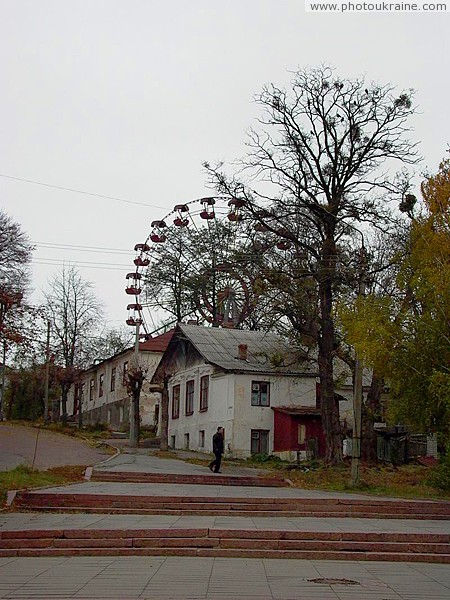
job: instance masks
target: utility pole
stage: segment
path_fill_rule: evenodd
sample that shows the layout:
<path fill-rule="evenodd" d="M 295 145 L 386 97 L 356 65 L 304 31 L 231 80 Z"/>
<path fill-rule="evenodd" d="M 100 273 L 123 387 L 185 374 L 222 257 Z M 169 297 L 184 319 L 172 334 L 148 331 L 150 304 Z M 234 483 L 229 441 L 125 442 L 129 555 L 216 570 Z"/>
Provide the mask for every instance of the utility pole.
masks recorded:
<path fill-rule="evenodd" d="M 44 403 L 44 423 L 48 423 L 48 412 L 49 390 L 49 374 L 50 352 L 50 326 L 51 328 L 50 320 L 47 320 L 47 327 L 46 350 L 46 359 L 45 380 Z"/>
<path fill-rule="evenodd" d="M 0 393 L 1 391 L 0 402 L 0 421 L 3 421 L 3 410 L 5 391 L 5 384 L 6 366 L 5 361 L 6 363 L 6 339 L 3 339 L 2 365 L 1 384 L 1 388 Z"/>
<path fill-rule="evenodd" d="M 353 395 L 353 423 L 352 446 L 351 479 L 352 486 L 355 487 L 359 484 L 360 480 L 361 446 L 362 418 L 363 384 L 363 361 L 358 350 L 355 350 L 354 384 Z M 361 249 L 360 268 L 360 275 L 358 291 L 358 298 L 365 296 L 365 282 L 366 258 L 364 244 Z"/>
<path fill-rule="evenodd" d="M 140 418 L 139 409 L 139 397 L 135 398 L 134 394 L 131 394 L 130 401 L 130 429 L 129 442 L 131 447 L 138 447 L 139 443 L 139 422 Z M 134 358 L 134 369 L 137 375 L 139 367 L 139 342 L 140 320 L 137 318 L 135 326 L 135 335 Z M 134 384 L 137 386 L 139 382 L 135 381 Z"/>

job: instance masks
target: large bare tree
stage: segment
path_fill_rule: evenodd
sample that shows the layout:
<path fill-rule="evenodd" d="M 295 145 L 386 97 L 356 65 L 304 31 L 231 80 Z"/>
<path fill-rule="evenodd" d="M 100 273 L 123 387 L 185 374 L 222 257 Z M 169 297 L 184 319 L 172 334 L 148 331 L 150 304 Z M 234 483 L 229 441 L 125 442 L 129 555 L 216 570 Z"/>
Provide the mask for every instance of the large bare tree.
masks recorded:
<path fill-rule="evenodd" d="M 241 201 L 240 211 L 243 219 L 253 220 L 269 241 L 262 245 L 265 254 L 278 243 L 284 253 L 287 276 L 280 278 L 280 291 L 292 300 L 289 290 L 292 281 L 299 297 L 313 290 L 316 306 L 316 326 L 307 314 L 305 319 L 294 302 L 285 303 L 291 310 L 290 319 L 299 333 L 313 336 L 317 342 L 322 420 L 327 443 L 327 458 L 334 463 L 342 458 L 338 403 L 335 395 L 333 375 L 333 362 L 338 344 L 333 317 L 336 288 L 341 285 L 345 264 L 341 261 L 343 245 L 349 253 L 364 246 L 363 236 L 370 226 L 382 228 L 388 227 L 392 217 L 389 200 L 402 191 L 391 174 L 394 163 L 415 163 L 418 159 L 415 145 L 408 140 L 408 119 L 414 111 L 411 91 L 397 93 L 391 85 L 367 84 L 364 79 L 339 79 L 330 67 L 296 71 L 289 91 L 268 84 L 255 99 L 262 109 L 258 127 L 249 132 L 248 152 L 235 173 L 228 174 L 221 164 L 214 166 L 204 163 L 212 184 L 221 194 L 227 194 Z M 307 283 L 302 289 L 292 276 L 304 278 Z M 277 285 L 272 276 L 271 285 Z"/>
<path fill-rule="evenodd" d="M 62 420 L 64 424 L 67 419 L 67 398 L 70 387 L 74 381 L 78 369 L 87 367 L 95 357 L 95 351 L 98 340 L 98 333 L 102 318 L 102 307 L 92 290 L 92 283 L 83 279 L 74 266 L 62 268 L 49 282 L 49 291 L 45 292 L 46 310 L 51 325 L 52 339 L 56 362 L 62 367 L 60 374 Z"/>

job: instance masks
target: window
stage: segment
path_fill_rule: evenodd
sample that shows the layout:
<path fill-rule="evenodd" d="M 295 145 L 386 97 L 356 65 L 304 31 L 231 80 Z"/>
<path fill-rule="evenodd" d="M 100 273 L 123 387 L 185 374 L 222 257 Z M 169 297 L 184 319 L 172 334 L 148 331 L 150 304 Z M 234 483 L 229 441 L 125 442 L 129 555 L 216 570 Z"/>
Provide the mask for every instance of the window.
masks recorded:
<path fill-rule="evenodd" d="M 269 430 L 251 430 L 251 454 L 269 454 Z"/>
<path fill-rule="evenodd" d="M 180 405 L 180 385 L 177 385 L 173 387 L 172 392 L 172 418 L 175 419 L 179 417 Z"/>
<path fill-rule="evenodd" d="M 175 449 L 176 445 L 176 437 L 177 436 L 173 435 L 171 437 L 171 442 L 170 447 L 174 449 Z"/>
<path fill-rule="evenodd" d="M 186 386 L 185 409 L 185 415 L 189 415 L 193 414 L 194 404 L 194 380 L 191 380 L 186 382 Z"/>
<path fill-rule="evenodd" d="M 270 406 L 270 382 L 253 381 L 251 391 L 251 406 Z"/>
<path fill-rule="evenodd" d="M 101 373 L 99 377 L 99 397 L 101 397 L 103 396 L 104 378 L 104 373 Z"/>
<path fill-rule="evenodd" d="M 91 402 L 94 398 L 94 388 L 95 384 L 94 379 L 90 379 L 89 388 L 89 399 Z"/>
<path fill-rule="evenodd" d="M 125 361 L 123 367 L 123 385 L 125 385 L 127 384 L 128 366 L 128 361 Z"/>
<path fill-rule="evenodd" d="M 111 371 L 110 392 L 115 391 L 116 370 L 116 367 L 113 367 Z"/>
<path fill-rule="evenodd" d="M 184 436 L 184 448 L 185 450 L 189 450 L 190 438 L 189 433 L 186 433 Z"/>
<path fill-rule="evenodd" d="M 200 448 L 204 448 L 205 444 L 205 430 L 200 430 L 199 433 L 199 446 Z"/>
<path fill-rule="evenodd" d="M 199 411 L 206 411 L 208 408 L 209 385 L 209 376 L 203 376 L 200 380 L 200 406 Z"/>

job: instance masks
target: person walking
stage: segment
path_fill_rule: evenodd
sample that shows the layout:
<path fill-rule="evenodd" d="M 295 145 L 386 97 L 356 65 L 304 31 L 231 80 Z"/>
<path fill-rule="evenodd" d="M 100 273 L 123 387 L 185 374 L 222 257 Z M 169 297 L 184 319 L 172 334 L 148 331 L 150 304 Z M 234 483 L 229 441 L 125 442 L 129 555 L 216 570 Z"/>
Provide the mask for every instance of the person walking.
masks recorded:
<path fill-rule="evenodd" d="M 209 469 L 215 473 L 221 473 L 220 468 L 221 464 L 222 456 L 224 452 L 224 428 L 219 426 L 216 433 L 214 435 L 212 440 L 213 444 L 213 451 L 215 458 L 209 465 Z"/>

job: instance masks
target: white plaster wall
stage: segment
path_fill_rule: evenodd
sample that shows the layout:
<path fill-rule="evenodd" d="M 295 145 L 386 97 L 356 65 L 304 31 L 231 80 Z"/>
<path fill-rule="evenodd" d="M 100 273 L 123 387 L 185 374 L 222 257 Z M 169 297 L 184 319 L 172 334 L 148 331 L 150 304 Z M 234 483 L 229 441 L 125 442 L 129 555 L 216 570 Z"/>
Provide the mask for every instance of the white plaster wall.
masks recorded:
<path fill-rule="evenodd" d="M 269 430 L 269 453 L 273 453 L 273 433 L 274 413 L 271 407 L 282 406 L 307 406 L 316 407 L 316 385 L 315 378 L 304 378 L 281 376 L 267 376 L 255 374 L 246 375 L 238 374 L 235 381 L 235 410 L 236 418 L 234 424 L 234 432 L 232 444 L 233 456 L 244 458 L 251 455 L 251 429 Z M 270 407 L 251 406 L 251 387 L 252 381 L 262 381 L 270 383 Z"/>
<path fill-rule="evenodd" d="M 199 364 L 174 376 L 169 382 L 169 422 L 168 435 L 169 445 L 173 445 L 173 436 L 175 436 L 175 448 L 181 449 L 186 447 L 186 434 L 189 434 L 189 449 L 196 451 L 207 452 L 212 452 L 212 438 L 218 427 L 222 426 L 225 430 L 225 449 L 231 444 L 234 409 L 233 404 L 233 390 L 232 375 L 224 374 L 215 374 L 212 365 Z M 206 411 L 199 412 L 200 400 L 200 378 L 207 375 L 210 377 L 208 407 Z M 192 415 L 185 415 L 185 405 L 186 383 L 190 380 L 194 380 L 194 411 Z M 172 407 L 173 389 L 175 385 L 180 385 L 180 416 L 172 420 Z M 200 446 L 200 431 L 204 431 L 204 446 Z"/>
<path fill-rule="evenodd" d="M 269 430 L 269 450 L 273 451 L 273 415 L 272 406 L 292 406 L 299 405 L 316 407 L 316 385 L 315 378 L 304 378 L 280 376 L 266 376 L 254 374 L 215 373 L 212 366 L 199 364 L 174 376 L 169 382 L 169 444 L 173 445 L 173 436 L 175 436 L 175 448 L 181 449 L 186 447 L 186 434 L 189 434 L 189 449 L 197 451 L 212 452 L 212 437 L 220 425 L 225 428 L 225 450 L 228 455 L 244 458 L 251 455 L 251 429 Z M 251 405 L 251 381 L 270 381 L 270 407 L 260 407 Z M 199 412 L 200 377 L 210 374 L 209 403 L 207 412 Z M 194 414 L 185 416 L 185 403 L 186 381 L 194 379 Z M 172 407 L 173 389 L 174 385 L 180 385 L 180 416 L 176 419 L 172 419 Z M 199 434 L 201 430 L 205 431 L 205 447 L 199 445 Z"/>

